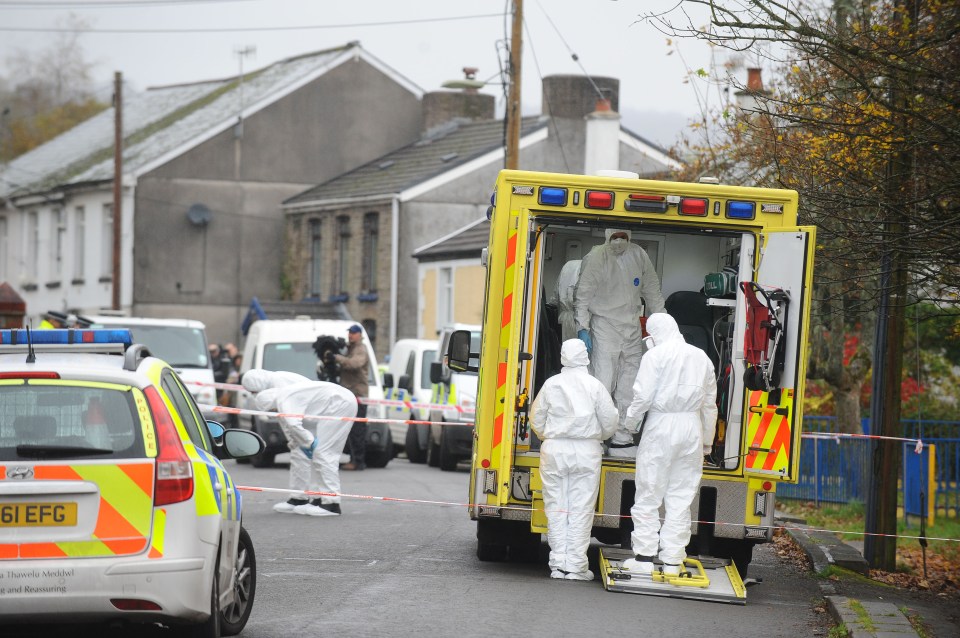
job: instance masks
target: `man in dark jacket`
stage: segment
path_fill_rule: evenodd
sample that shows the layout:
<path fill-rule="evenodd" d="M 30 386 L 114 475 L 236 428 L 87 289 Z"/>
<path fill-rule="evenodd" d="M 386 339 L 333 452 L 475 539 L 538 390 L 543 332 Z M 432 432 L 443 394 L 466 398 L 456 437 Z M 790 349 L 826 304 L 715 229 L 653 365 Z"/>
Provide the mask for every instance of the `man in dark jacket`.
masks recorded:
<path fill-rule="evenodd" d="M 366 348 L 363 342 L 363 332 L 360 324 L 353 324 L 348 329 L 348 343 L 346 355 L 336 354 L 335 358 L 340 365 L 340 384 L 352 392 L 358 399 L 367 397 L 369 392 L 369 359 Z M 355 421 L 351 429 L 346 448 L 349 452 L 351 458 L 349 463 L 342 466 L 342 470 L 362 470 L 366 468 L 365 457 L 365 452 L 367 425 L 366 421 Z M 357 418 L 366 418 L 367 406 L 361 402 L 358 406 Z"/>

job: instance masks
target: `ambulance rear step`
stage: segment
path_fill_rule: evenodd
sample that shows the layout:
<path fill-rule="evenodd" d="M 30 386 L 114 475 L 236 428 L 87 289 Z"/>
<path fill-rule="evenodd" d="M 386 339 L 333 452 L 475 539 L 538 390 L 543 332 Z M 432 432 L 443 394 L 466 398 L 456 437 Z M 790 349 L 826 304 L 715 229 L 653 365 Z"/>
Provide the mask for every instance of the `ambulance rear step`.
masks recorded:
<path fill-rule="evenodd" d="M 708 557 L 688 558 L 684 564 L 689 575 L 677 577 L 664 576 L 660 571 L 660 564 L 655 564 L 654 575 L 632 574 L 622 566 L 623 561 L 634 557 L 630 551 L 616 548 L 601 548 L 599 558 L 601 575 L 605 589 L 614 592 L 711 601 L 742 605 L 746 605 L 746 589 L 735 566 L 730 560 Z"/>

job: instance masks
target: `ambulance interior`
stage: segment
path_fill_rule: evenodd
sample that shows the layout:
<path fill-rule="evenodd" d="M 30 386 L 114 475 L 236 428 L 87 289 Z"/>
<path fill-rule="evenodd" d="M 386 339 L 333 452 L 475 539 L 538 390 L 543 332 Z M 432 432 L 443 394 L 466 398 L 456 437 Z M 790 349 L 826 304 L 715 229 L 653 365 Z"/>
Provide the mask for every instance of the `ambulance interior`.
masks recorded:
<path fill-rule="evenodd" d="M 751 279 L 755 237 L 752 233 L 709 231 L 667 227 L 652 227 L 648 224 L 631 226 L 620 223 L 613 227 L 630 229 L 632 242 L 645 250 L 656 269 L 667 311 L 675 318 L 687 342 L 704 349 L 717 370 L 719 419 L 711 462 L 720 469 L 735 469 L 738 465 L 740 427 L 743 407 L 742 348 L 733 348 L 734 343 L 743 343 L 744 320 L 736 321 L 736 312 L 743 313 L 743 293 L 737 293 L 737 281 Z M 526 319 L 525 344 L 532 346 L 533 360 L 524 369 L 523 387 L 531 388 L 534 397 L 546 378 L 559 372 L 562 331 L 559 319 L 558 278 L 563 267 L 569 261 L 583 259 L 593 248 L 605 242 L 604 226 L 582 227 L 551 221 L 541 224 L 534 257 L 537 267 L 530 266 L 528 298 L 537 299 L 536 308 Z M 531 432 L 529 441 L 531 452 L 538 450 L 539 443 Z"/>

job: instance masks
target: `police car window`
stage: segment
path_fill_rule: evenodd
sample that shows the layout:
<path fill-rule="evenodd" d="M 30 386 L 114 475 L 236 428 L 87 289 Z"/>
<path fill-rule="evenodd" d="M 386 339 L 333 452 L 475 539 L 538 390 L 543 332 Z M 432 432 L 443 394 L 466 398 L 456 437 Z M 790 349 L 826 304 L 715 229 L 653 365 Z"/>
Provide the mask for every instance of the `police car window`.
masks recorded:
<path fill-rule="evenodd" d="M 408 358 L 406 369 L 404 375 L 405 373 L 412 382 L 415 371 L 416 357 L 416 352 L 411 352 Z"/>
<path fill-rule="evenodd" d="M 173 372 L 169 370 L 164 370 L 161 379 L 161 384 L 166 394 L 170 397 L 182 419 L 185 428 L 191 441 L 197 446 L 208 451 L 213 451 L 202 432 L 206 429 L 205 421 L 201 416 L 197 407 L 190 395 Z"/>
<path fill-rule="evenodd" d="M 54 385 L 29 383 L 0 384 L 0 461 L 34 459 L 60 448 L 56 458 L 136 458 L 144 455 L 142 431 L 130 391 L 120 387 L 91 386 L 62 382 Z M 63 456 L 66 448 L 76 448 L 76 452 Z"/>

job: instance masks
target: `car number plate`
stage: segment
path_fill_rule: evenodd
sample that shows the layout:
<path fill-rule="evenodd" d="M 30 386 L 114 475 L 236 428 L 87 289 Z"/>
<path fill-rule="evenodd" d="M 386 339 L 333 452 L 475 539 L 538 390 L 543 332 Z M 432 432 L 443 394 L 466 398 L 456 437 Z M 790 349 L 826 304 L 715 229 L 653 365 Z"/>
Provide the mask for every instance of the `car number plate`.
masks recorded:
<path fill-rule="evenodd" d="M 77 525 L 77 503 L 63 502 L 53 502 L 37 503 L 24 502 L 0 504 L 0 527 L 40 527 L 73 526 Z"/>

